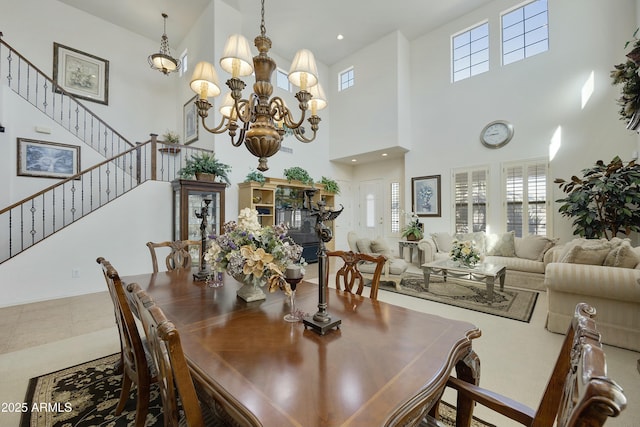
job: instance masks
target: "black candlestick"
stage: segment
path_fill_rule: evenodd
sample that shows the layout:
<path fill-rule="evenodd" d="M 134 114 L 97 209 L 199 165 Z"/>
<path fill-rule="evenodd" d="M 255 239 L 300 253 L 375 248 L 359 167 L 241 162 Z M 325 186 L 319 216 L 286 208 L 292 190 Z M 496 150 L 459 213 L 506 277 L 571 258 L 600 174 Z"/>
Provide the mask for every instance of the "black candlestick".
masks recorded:
<path fill-rule="evenodd" d="M 310 327 L 313 331 L 322 335 L 334 328 L 338 328 L 341 323 L 341 319 L 332 318 L 327 311 L 327 303 L 328 275 L 324 272 L 328 268 L 325 242 L 326 243 L 332 240 L 332 230 L 324 224 L 324 221 L 333 220 L 338 217 L 344 208 L 343 207 L 338 211 L 325 210 L 325 202 L 321 201 L 317 202 L 317 208 L 311 207 L 311 195 L 308 194 L 309 200 L 308 205 L 312 212 L 311 216 L 316 216 L 316 222 L 315 229 L 320 241 L 319 245 L 318 254 L 319 295 L 318 310 L 312 317 L 308 316 L 304 317 L 303 321 L 305 328 Z"/>
<path fill-rule="evenodd" d="M 209 206 L 212 201 L 211 199 L 203 199 L 204 205 L 205 206 L 201 206 L 200 212 L 196 211 L 194 213 L 197 218 L 201 219 L 200 232 L 201 230 L 201 244 L 199 272 L 193 274 L 194 280 L 199 281 L 204 281 L 209 279 L 210 273 L 206 267 L 205 262 L 205 255 L 207 248 L 207 241 L 206 243 L 207 235 L 207 218 L 209 210 Z"/>

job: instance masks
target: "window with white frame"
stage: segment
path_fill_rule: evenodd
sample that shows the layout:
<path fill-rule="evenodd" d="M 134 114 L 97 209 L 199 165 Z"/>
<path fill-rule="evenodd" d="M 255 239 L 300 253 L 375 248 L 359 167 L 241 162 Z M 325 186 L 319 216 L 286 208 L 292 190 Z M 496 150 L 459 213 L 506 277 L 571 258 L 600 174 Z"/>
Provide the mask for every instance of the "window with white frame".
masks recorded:
<path fill-rule="evenodd" d="M 547 180 L 548 168 L 546 160 L 539 159 L 530 161 L 505 164 L 503 168 L 503 177 L 506 206 L 507 231 L 514 231 L 517 237 L 522 237 L 530 234 L 547 235 Z"/>
<path fill-rule="evenodd" d="M 400 186 L 399 182 L 392 182 L 390 190 L 391 202 L 391 209 L 390 213 L 391 223 L 391 232 L 396 233 L 400 232 Z"/>
<path fill-rule="evenodd" d="M 354 69 L 355 68 L 351 67 L 339 73 L 339 78 L 338 87 L 340 92 L 353 86 L 355 82 L 354 80 L 355 78 L 354 73 Z"/>
<path fill-rule="evenodd" d="M 185 75 L 188 71 L 188 52 L 185 48 L 185 51 L 181 54 L 180 59 L 180 63 L 179 76 L 181 76 Z"/>
<path fill-rule="evenodd" d="M 476 169 L 460 169 L 453 172 L 454 191 L 453 198 L 455 202 L 455 233 L 463 233 L 481 231 L 486 231 L 487 215 L 487 186 L 489 173 L 487 168 L 480 168 Z"/>
<path fill-rule="evenodd" d="M 276 83 L 277 87 L 278 87 L 285 90 L 289 92 L 291 92 L 291 84 L 289 80 L 288 79 L 288 74 L 284 71 L 278 68 L 276 70 Z"/>
<path fill-rule="evenodd" d="M 538 54 L 547 51 L 549 47 L 548 22 L 548 15 L 547 0 L 536 0 L 527 3 L 512 10 L 503 13 L 501 17 L 502 27 L 502 56 L 503 66 Z"/>
<path fill-rule="evenodd" d="M 452 81 L 456 82 L 487 71 L 489 70 L 489 26 L 487 21 L 472 28 L 452 36 Z"/>

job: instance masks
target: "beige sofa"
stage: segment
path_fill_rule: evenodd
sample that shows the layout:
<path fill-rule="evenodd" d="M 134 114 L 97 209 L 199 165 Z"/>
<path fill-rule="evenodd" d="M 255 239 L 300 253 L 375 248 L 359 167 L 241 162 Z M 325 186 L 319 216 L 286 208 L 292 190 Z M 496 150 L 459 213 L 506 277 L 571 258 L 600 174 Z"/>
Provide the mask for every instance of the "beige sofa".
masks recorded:
<path fill-rule="evenodd" d="M 453 235 L 446 233 L 434 233 L 422 239 L 418 245 L 424 254 L 425 263 L 449 258 L 450 243 L 455 239 L 460 241 L 472 240 L 480 251 L 482 261 L 506 266 L 507 270 L 505 278 L 505 285 L 530 289 L 541 291 L 545 290 L 544 279 L 545 269 L 551 257 L 551 248 L 555 246 L 555 240 L 542 236 L 529 236 L 522 238 L 515 237 L 513 233 L 489 234 L 481 232 Z"/>
<path fill-rule="evenodd" d="M 567 331 L 576 303 L 585 302 L 596 308 L 598 325 L 604 343 L 640 352 L 640 247 L 632 248 L 628 242 L 619 244 L 601 241 L 591 242 L 579 238 L 564 245 L 556 247 L 552 252 L 552 258 L 546 268 L 545 285 L 547 289 L 548 311 L 546 327 L 549 331 L 563 334 Z M 584 250 L 590 245 L 592 249 Z"/>
<path fill-rule="evenodd" d="M 356 252 L 366 253 L 374 255 L 383 255 L 387 260 L 382 275 L 382 280 L 387 281 L 393 281 L 398 288 L 402 278 L 402 274 L 408 269 L 408 263 L 403 259 L 396 257 L 391 248 L 384 238 L 371 239 L 359 236 L 355 232 L 351 231 L 347 236 L 348 244 L 351 251 Z M 364 262 L 358 266 L 359 271 L 366 276 L 373 274 L 376 264 Z"/>

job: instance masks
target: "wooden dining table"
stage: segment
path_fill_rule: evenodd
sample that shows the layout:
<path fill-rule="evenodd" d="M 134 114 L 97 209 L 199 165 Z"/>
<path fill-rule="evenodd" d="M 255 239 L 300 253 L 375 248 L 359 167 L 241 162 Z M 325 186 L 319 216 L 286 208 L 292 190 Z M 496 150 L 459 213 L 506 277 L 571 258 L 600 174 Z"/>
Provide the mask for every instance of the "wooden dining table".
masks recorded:
<path fill-rule="evenodd" d="M 248 303 L 236 296 L 240 283 L 226 275 L 222 287 L 210 287 L 204 282 L 194 281 L 188 269 L 123 277 L 124 284 L 138 283 L 177 326 L 194 381 L 238 426 L 298 427 L 378 426 L 416 425 L 428 410 L 434 415 L 448 376 L 455 370 L 458 377 L 477 384 L 479 380 L 479 360 L 472 348 L 472 340 L 482 335 L 477 327 L 469 323 L 420 312 L 331 288 L 327 289 L 328 314 L 342 320 L 339 328 L 320 335 L 302 324 L 285 322 L 283 318 L 290 310 L 289 300 L 281 290 L 266 294 L 266 299 Z M 297 286 L 296 307 L 311 315 L 317 311 L 319 285 L 304 281 Z M 456 403 L 458 410 L 471 414 L 472 403 L 460 397 Z"/>

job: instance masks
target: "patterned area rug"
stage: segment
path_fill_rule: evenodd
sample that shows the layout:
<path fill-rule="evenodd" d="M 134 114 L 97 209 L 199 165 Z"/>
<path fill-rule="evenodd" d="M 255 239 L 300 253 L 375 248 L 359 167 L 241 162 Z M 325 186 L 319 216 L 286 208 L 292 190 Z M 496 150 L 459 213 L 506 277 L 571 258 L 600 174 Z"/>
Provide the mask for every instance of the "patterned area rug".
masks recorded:
<path fill-rule="evenodd" d="M 429 287 L 429 291 L 424 290 L 422 286 L 424 282 L 422 274 L 405 273 L 400 284 L 400 289 L 396 289 L 395 282 L 380 282 L 380 288 L 391 292 L 395 292 L 459 307 L 525 322 L 529 322 L 536 304 L 538 293 L 534 291 L 505 287 L 504 291 L 500 291 L 499 285 L 495 285 L 493 302 L 488 303 L 486 286 L 483 282 L 478 284 L 458 281 L 450 278 L 445 283 L 441 278 L 432 276 Z"/>
<path fill-rule="evenodd" d="M 30 410 L 22 414 L 20 427 L 86 427 L 91 426 L 114 427 L 135 426 L 135 388 L 123 412 L 118 418 L 113 414 L 119 398 L 121 375 L 114 372 L 114 366 L 119 359 L 119 354 L 112 355 L 31 379 L 25 400 Z M 163 426 L 161 398 L 155 385 L 151 388 L 151 401 L 145 426 Z M 455 408 L 444 401 L 440 408 L 441 423 L 446 427 L 455 427 Z M 471 427 L 497 427 L 474 417 Z"/>

